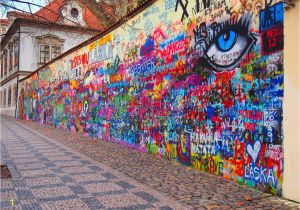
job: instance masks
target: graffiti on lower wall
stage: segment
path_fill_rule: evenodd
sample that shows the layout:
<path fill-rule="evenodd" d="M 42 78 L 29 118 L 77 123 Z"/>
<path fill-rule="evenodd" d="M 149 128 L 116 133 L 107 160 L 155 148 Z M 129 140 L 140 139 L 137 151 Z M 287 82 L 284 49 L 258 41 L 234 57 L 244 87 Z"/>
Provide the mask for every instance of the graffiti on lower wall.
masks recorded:
<path fill-rule="evenodd" d="M 282 195 L 283 166 L 282 104 L 283 94 L 283 3 L 274 1 L 248 0 L 211 0 L 207 1 L 167 0 L 158 0 L 140 13 L 108 34 L 51 64 L 20 83 L 22 88 L 19 100 L 19 117 L 58 127 L 64 127 L 96 138 L 120 143 L 144 152 L 163 157 L 203 171 L 217 175 L 273 194 Z"/>

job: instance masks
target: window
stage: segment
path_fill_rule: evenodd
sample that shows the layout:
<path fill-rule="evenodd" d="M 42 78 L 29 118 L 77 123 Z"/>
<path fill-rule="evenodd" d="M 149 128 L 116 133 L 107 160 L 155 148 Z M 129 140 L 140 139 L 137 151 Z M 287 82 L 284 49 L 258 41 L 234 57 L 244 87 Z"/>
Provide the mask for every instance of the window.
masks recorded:
<path fill-rule="evenodd" d="M 71 11 L 71 15 L 73 18 L 77 18 L 79 14 L 78 9 L 74 8 L 72 8 Z"/>
<path fill-rule="evenodd" d="M 19 63 L 19 42 L 17 41 L 15 41 L 14 46 L 14 66 L 17 66 Z"/>
<path fill-rule="evenodd" d="M 3 107 L 6 107 L 6 89 L 4 89 L 3 102 Z"/>
<path fill-rule="evenodd" d="M 9 46 L 9 72 L 13 71 L 12 70 L 13 64 L 13 46 L 11 43 Z"/>
<path fill-rule="evenodd" d="M 7 72 L 7 50 L 4 50 L 4 78 L 6 76 Z"/>
<path fill-rule="evenodd" d="M 37 36 L 36 39 L 38 48 L 36 48 L 38 52 L 37 53 L 39 58 L 37 59 L 38 61 L 38 65 L 42 65 L 47 63 L 51 60 L 55 58 L 59 55 L 60 55 L 63 50 L 64 40 L 65 39 L 62 39 L 57 36 L 52 35 L 48 34 L 49 35 Z"/>
<path fill-rule="evenodd" d="M 12 105 L 11 104 L 11 94 L 12 90 L 11 92 L 11 87 L 9 87 L 8 92 L 8 106 Z"/>
<path fill-rule="evenodd" d="M 51 59 L 53 59 L 59 55 L 60 55 L 61 52 L 61 48 L 56 46 L 52 46 L 51 49 Z"/>
<path fill-rule="evenodd" d="M 50 47 L 46 45 L 41 45 L 40 48 L 40 63 L 43 64 L 47 63 L 49 61 L 50 55 Z"/>
<path fill-rule="evenodd" d="M 3 102 L 2 97 L 2 91 L 0 91 L 0 107 L 2 107 L 2 100 Z"/>
<path fill-rule="evenodd" d="M 3 58 L 3 54 L 1 57 L 1 68 L 0 66 L 1 70 L 1 78 L 3 78 L 4 69 L 4 65 L 3 60 L 4 62 Z"/>
<path fill-rule="evenodd" d="M 13 94 L 12 99 L 13 97 L 12 101 L 12 105 L 16 105 L 17 93 L 17 87 L 16 83 L 13 87 Z"/>
<path fill-rule="evenodd" d="M 61 47 L 57 46 L 41 45 L 40 48 L 40 64 L 44 64 L 50 61 L 50 60 L 55 58 L 61 54 Z"/>

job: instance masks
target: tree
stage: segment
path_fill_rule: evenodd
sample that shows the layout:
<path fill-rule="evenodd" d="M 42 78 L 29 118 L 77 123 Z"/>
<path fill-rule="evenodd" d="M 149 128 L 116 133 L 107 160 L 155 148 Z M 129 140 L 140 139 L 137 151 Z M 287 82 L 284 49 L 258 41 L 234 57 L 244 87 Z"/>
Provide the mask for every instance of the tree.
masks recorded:
<path fill-rule="evenodd" d="M 52 13 L 60 16 L 60 17 L 65 19 L 71 22 L 80 27 L 81 26 L 79 23 L 62 16 L 57 12 L 59 11 L 54 11 L 44 6 L 44 5 L 48 5 L 52 0 L 40 0 L 41 4 L 33 3 L 37 1 L 31 0 L 0 0 L 0 5 L 2 6 L 0 10 L 0 12 L 3 14 L 1 15 L 5 14 L 10 11 L 15 11 L 20 12 L 31 15 L 33 19 L 45 21 L 49 23 L 55 23 L 43 16 L 35 14 L 36 11 L 41 9 L 44 8 L 48 11 Z"/>
<path fill-rule="evenodd" d="M 42 0 L 38 1 L 30 0 L 23 1 L 7 0 L 0 0 L 1 8 L 0 7 L 0 12 L 2 15 L 2 16 L 6 15 L 7 12 L 12 11 L 18 11 L 28 13 L 33 13 L 37 10 L 41 8 L 45 5 L 47 5 L 50 0 Z M 39 2 L 39 4 L 35 3 L 33 2 Z"/>

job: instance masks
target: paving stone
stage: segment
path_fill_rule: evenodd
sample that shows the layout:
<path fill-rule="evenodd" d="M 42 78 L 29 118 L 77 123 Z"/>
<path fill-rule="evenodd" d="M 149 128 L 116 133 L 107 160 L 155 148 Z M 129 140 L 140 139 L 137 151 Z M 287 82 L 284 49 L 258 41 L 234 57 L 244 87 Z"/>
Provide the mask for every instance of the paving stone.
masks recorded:
<path fill-rule="evenodd" d="M 86 160 L 79 160 L 80 163 L 87 165 L 91 164 L 91 162 Z"/>
<path fill-rule="evenodd" d="M 84 182 L 97 181 L 95 182 L 99 181 L 108 180 L 105 177 L 100 174 L 90 173 L 88 174 L 81 174 L 71 175 L 69 176 L 77 182 Z"/>
<path fill-rule="evenodd" d="M 148 203 L 134 195 L 130 194 L 123 194 L 121 195 L 113 195 L 101 196 L 97 198 L 101 201 L 100 202 L 106 207 L 104 208 L 116 208 L 127 207 L 131 207 L 138 204 L 141 205 L 146 204 Z"/>
<path fill-rule="evenodd" d="M 115 179 L 116 177 L 110 173 L 108 172 L 104 173 L 101 174 L 101 175 L 106 178 L 109 179 Z"/>
<path fill-rule="evenodd" d="M 76 210 L 112 208 L 125 209 L 158 209 L 164 206 L 169 206 L 173 209 L 187 209 L 183 205 L 155 190 L 151 189 L 108 166 L 88 158 L 80 153 L 60 144 L 56 140 L 41 136 L 41 134 L 17 124 L 11 119 L 6 119 L 1 125 L 1 130 L 6 130 L 1 133 L 1 139 L 6 139 L 1 144 L 1 162 L 4 156 L 20 174 L 19 179 L 14 179 L 1 181 L 1 209 L 35 209 L 39 210 L 44 209 L 59 210 L 72 209 Z M 144 194 L 137 196 L 129 191 L 140 192 L 142 188 Z M 10 207 L 10 199 L 14 198 L 14 207 Z M 151 202 L 155 201 L 155 207 Z M 24 150 L 31 151 L 26 153 Z"/>
<path fill-rule="evenodd" d="M 90 209 L 97 209 L 104 208 L 105 206 L 101 204 L 99 200 L 97 198 L 93 197 L 88 197 L 90 198 L 82 198 L 82 199 L 87 205 Z"/>
<path fill-rule="evenodd" d="M 26 186 L 23 180 L 14 180 L 11 182 L 14 187 L 25 187 Z"/>
<path fill-rule="evenodd" d="M 204 209 L 210 205 L 211 209 L 260 209 L 300 209 L 299 204 L 256 191 L 228 180 L 192 169 L 171 161 L 145 154 L 117 144 L 106 141 L 96 140 L 91 137 L 83 136 L 78 133 L 72 133 L 65 129 L 55 129 L 49 126 L 41 126 L 29 121 L 22 121 L 11 118 L 5 118 L 4 123 L 1 123 L 1 140 L 4 135 L 6 140 L 1 143 L 1 157 L 4 153 L 4 160 L 16 166 L 20 165 L 20 172 L 25 178 L 24 184 L 14 186 L 7 183 L 1 183 L 1 197 L 13 197 L 18 200 L 15 190 L 28 190 L 32 191 L 51 188 L 49 184 L 41 185 L 41 189 L 29 186 L 26 180 L 47 177 L 56 177 L 63 183 L 51 187 L 57 187 L 69 188 L 70 194 L 58 197 L 51 193 L 49 194 L 50 198 L 41 198 L 38 204 L 45 209 L 59 209 L 72 207 L 71 200 L 83 209 L 99 209 L 106 205 L 108 209 L 116 203 L 110 204 L 119 198 L 134 196 L 133 200 L 138 199 L 132 204 L 128 201 L 124 201 L 124 205 L 119 209 L 141 209 L 145 208 L 158 209 L 168 206 L 174 209 Z M 50 163 L 54 163 L 59 173 L 43 174 L 41 170 L 55 167 Z M 76 193 L 74 186 L 80 186 L 86 190 L 87 194 Z M 98 197 L 94 204 L 89 205 L 86 199 L 94 196 Z M 133 193 L 144 192 L 150 195 L 143 198 Z M 148 190 L 138 187 L 138 183 L 142 183 Z M 151 196 L 158 200 L 154 205 L 151 201 Z M 101 190 L 90 186 L 106 186 Z M 126 178 L 120 178 L 117 172 L 124 174 Z M 52 139 L 37 135 L 33 130 Z M 26 129 L 15 122 L 20 122 L 27 127 Z M 83 158 L 81 154 L 88 156 L 92 159 Z M 33 150 L 39 155 L 31 156 Z M 11 159 L 11 154 L 18 158 Z M 37 166 L 42 163 L 44 168 Z M 64 147 L 56 142 L 63 143 Z M 128 185 L 123 183 L 129 183 L 133 188 Z M 67 205 L 62 202 L 67 200 Z M 94 160 L 100 163 L 95 164 Z M 83 166 L 82 171 L 78 170 Z M 157 190 L 152 191 L 151 187 Z M 111 167 L 108 171 L 106 167 Z M 64 146 L 72 148 L 71 150 Z M 166 198 L 168 202 L 164 203 Z"/>
<path fill-rule="evenodd" d="M 63 186 L 59 186 L 61 187 L 45 187 L 41 189 L 33 189 L 32 191 L 36 198 L 43 199 L 50 197 L 68 196 L 73 195 L 75 194 L 69 189 L 70 188 Z"/>
<path fill-rule="evenodd" d="M 26 182 L 27 186 L 35 187 L 38 186 L 46 186 L 58 184 L 62 184 L 63 183 L 59 178 L 52 176 L 48 176 L 50 177 L 39 177 L 35 178 L 25 179 L 25 184 Z"/>
<path fill-rule="evenodd" d="M 156 199 L 156 198 L 149 194 L 145 192 L 137 192 L 133 194 L 141 198 L 146 201 L 151 202 L 149 203 L 153 203 L 159 200 Z"/>
<path fill-rule="evenodd" d="M 172 210 L 172 208 L 168 206 L 162 206 L 164 207 L 160 207 L 159 210 Z"/>
<path fill-rule="evenodd" d="M 120 181 L 114 183 L 121 187 L 125 189 L 132 189 L 136 187 L 126 182 Z"/>
<path fill-rule="evenodd" d="M 69 187 L 73 192 L 75 194 L 83 194 L 88 192 L 81 186 L 77 186 L 79 185 L 75 186 L 69 186 Z"/>
<path fill-rule="evenodd" d="M 42 210 L 42 208 L 39 204 L 39 202 L 38 204 L 36 200 L 35 202 L 31 202 L 28 204 L 22 204 L 21 207 L 22 205 L 22 210 Z"/>
<path fill-rule="evenodd" d="M 28 190 L 23 190 L 19 191 L 17 190 L 15 191 L 18 198 L 18 200 L 26 200 L 35 199 L 35 198 L 32 192 Z"/>
<path fill-rule="evenodd" d="M 113 183 L 99 183 L 95 184 L 96 183 L 92 184 L 84 185 L 84 187 L 88 192 L 93 193 L 102 192 L 113 191 L 122 190 L 122 188 L 117 185 Z"/>
<path fill-rule="evenodd" d="M 27 163 L 23 164 L 16 164 L 16 166 L 19 170 L 23 170 L 36 169 L 46 168 L 46 162 L 45 164 L 39 163 Z"/>
<path fill-rule="evenodd" d="M 69 176 L 62 176 L 60 177 L 59 177 L 62 182 L 65 183 L 74 182 L 74 180 Z"/>
<path fill-rule="evenodd" d="M 42 208 L 46 210 L 51 210 L 55 209 L 60 210 L 58 209 L 69 210 L 79 209 L 82 210 L 88 210 L 90 209 L 82 200 L 78 199 L 67 199 L 69 200 L 54 201 L 46 202 L 42 204 Z"/>
<path fill-rule="evenodd" d="M 95 172 L 101 171 L 103 170 L 99 167 L 95 166 L 88 166 L 88 168 L 90 168 L 92 170 L 97 171 Z"/>

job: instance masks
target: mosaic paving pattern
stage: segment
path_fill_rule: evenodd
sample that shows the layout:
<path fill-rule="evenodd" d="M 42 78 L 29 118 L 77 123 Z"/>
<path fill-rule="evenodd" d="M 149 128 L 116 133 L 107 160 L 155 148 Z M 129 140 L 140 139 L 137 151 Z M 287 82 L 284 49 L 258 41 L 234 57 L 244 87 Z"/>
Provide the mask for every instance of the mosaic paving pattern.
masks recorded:
<path fill-rule="evenodd" d="M 142 185 L 111 168 L 95 161 L 57 142 L 34 131 L 16 124 L 11 121 L 1 120 L 1 164 L 7 164 L 12 174 L 13 179 L 7 180 L 1 180 L 1 209 L 28 209 L 32 210 L 49 209 L 65 210 L 106 209 L 186 209 L 182 205 L 160 193 L 153 190 L 146 186 Z M 14 202 L 14 208 L 11 204 L 12 198 Z"/>

